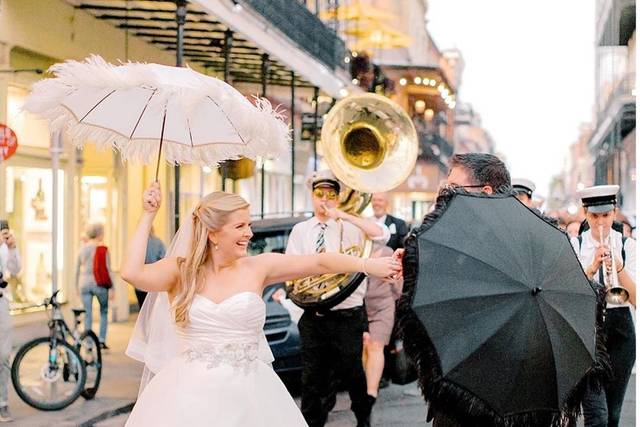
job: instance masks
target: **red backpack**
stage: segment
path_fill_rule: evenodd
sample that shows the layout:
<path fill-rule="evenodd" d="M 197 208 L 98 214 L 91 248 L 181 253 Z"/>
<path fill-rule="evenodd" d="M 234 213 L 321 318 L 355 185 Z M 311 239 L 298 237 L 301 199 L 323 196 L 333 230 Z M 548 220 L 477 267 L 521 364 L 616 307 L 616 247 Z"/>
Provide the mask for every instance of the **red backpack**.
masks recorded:
<path fill-rule="evenodd" d="M 112 287 L 112 284 L 107 266 L 107 250 L 108 250 L 106 246 L 98 246 L 97 245 L 93 262 L 93 272 L 96 283 L 99 287 L 107 288 L 108 289 Z"/>

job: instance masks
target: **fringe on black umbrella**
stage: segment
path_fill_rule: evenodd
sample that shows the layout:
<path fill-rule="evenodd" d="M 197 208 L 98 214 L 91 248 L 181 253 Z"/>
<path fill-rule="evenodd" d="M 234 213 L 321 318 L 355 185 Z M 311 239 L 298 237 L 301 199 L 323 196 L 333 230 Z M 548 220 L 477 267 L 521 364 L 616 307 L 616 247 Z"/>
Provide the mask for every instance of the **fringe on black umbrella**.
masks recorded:
<path fill-rule="evenodd" d="M 585 375 L 569 393 L 562 411 L 541 411 L 501 416 L 484 401 L 465 388 L 443 377 L 441 364 L 433 343 L 424 327 L 411 307 L 417 283 L 419 259 L 417 237 L 428 229 L 443 215 L 453 198 L 458 194 L 490 198 L 503 198 L 513 196 L 510 192 L 493 195 L 478 193 L 469 193 L 460 188 L 445 188 L 439 193 L 434 210 L 424 217 L 422 225 L 411 232 L 405 241 L 405 251 L 403 259 L 403 269 L 404 281 L 403 294 L 397 304 L 397 316 L 400 334 L 406 352 L 414 364 L 424 399 L 429 406 L 429 418 L 434 415 L 446 417 L 454 425 L 486 427 L 555 427 L 574 426 L 588 385 L 598 386 L 610 376 L 610 366 L 604 339 L 604 315 L 606 306 L 603 288 L 595 282 L 591 282 L 597 294 L 597 336 L 596 361 Z M 531 210 L 537 215 L 551 225 L 557 228 L 557 224 L 537 210 Z"/>

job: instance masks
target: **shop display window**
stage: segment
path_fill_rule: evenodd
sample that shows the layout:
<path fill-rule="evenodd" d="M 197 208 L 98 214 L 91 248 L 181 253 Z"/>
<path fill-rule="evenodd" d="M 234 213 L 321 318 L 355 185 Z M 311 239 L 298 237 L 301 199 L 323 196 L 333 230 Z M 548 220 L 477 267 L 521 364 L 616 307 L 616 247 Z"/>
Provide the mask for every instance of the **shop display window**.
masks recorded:
<path fill-rule="evenodd" d="M 22 266 L 19 275 L 9 278 L 12 309 L 22 310 L 34 307 L 42 303 L 45 298 L 51 295 L 52 285 L 52 242 L 53 238 L 52 207 L 53 174 L 51 169 L 41 168 L 8 166 L 6 170 L 7 183 L 6 190 L 6 209 L 9 225 L 16 238 Z M 62 272 L 65 258 L 64 249 L 64 190 L 64 171 L 58 171 L 58 190 L 57 263 L 58 284 L 62 291 L 60 299 L 65 300 L 65 293 L 69 288 L 62 283 Z"/>

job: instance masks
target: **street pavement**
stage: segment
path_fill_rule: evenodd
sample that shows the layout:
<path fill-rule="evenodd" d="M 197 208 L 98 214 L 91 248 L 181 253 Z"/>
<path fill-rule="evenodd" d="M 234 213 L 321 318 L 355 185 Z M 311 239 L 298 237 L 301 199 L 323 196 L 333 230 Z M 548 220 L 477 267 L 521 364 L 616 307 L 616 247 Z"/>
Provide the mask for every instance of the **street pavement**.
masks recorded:
<path fill-rule="evenodd" d="M 135 316 L 132 316 L 130 322 L 109 324 L 108 344 L 112 347 L 104 355 L 103 379 L 98 394 L 94 400 L 88 402 L 81 398 L 63 411 L 45 412 L 36 410 L 21 402 L 13 390 L 10 390 L 10 401 L 11 409 L 16 420 L 12 425 L 30 427 L 58 426 L 62 427 L 73 426 L 120 427 L 124 425 L 138 392 L 138 384 L 142 369 L 141 365 L 123 354 L 133 327 Z M 375 406 L 372 421 L 373 426 L 406 427 L 423 427 L 432 425 L 425 422 L 426 410 L 423 400 L 415 383 L 402 386 L 392 385 L 382 390 Z M 340 393 L 334 410 L 330 415 L 327 427 L 351 427 L 355 425 L 355 418 L 349 408 L 350 402 L 347 393 Z M 635 427 L 635 377 L 635 373 L 631 379 L 625 399 L 620 427 Z M 14 341 L 16 346 L 20 343 L 47 332 L 42 325 L 28 325 L 17 328 Z"/>

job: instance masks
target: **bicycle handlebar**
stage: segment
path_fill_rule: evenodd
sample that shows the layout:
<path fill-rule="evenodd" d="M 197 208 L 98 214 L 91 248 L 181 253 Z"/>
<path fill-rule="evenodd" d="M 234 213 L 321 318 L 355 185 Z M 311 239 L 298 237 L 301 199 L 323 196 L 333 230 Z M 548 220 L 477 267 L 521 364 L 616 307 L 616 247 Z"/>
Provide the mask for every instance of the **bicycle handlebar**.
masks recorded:
<path fill-rule="evenodd" d="M 59 303 L 57 301 L 57 296 L 60 291 L 59 289 L 55 291 L 50 298 L 46 298 L 41 306 L 46 306 L 44 307 L 51 305 L 57 307 L 59 306 Z"/>

